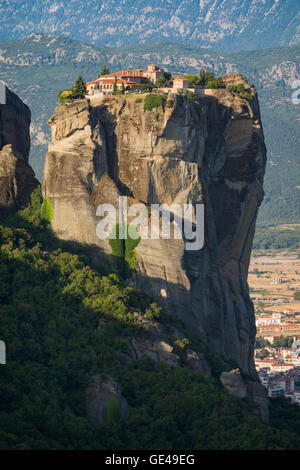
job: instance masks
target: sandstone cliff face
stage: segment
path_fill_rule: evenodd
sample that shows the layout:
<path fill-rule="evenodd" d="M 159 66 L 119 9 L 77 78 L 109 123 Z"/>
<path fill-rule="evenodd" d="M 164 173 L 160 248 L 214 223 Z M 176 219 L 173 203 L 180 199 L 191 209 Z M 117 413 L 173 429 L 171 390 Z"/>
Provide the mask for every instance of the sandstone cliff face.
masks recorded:
<path fill-rule="evenodd" d="M 6 88 L 4 99 L 5 103 L 0 104 L 0 220 L 4 219 L 7 215 L 14 212 L 28 203 L 32 191 L 38 184 L 33 171 L 28 163 L 30 144 L 30 135 L 29 130 L 31 114 L 29 109 L 16 95 Z"/>
<path fill-rule="evenodd" d="M 255 328 L 253 307 L 248 294 L 247 275 L 257 212 L 263 197 L 263 182 L 266 154 L 256 91 L 250 87 L 242 76 L 233 75 L 231 83 L 244 83 L 253 99 L 248 100 L 225 89 L 207 90 L 198 103 L 178 95 L 168 95 L 173 103 L 170 108 L 164 104 L 162 112 L 143 110 L 143 103 L 136 103 L 134 96 L 95 98 L 91 102 L 81 99 L 71 104 L 58 106 L 49 122 L 52 132 L 52 144 L 46 157 L 43 184 L 44 196 L 51 198 L 54 214 L 53 223 L 57 236 L 67 240 L 76 240 L 94 245 L 100 253 L 110 253 L 109 243 L 96 237 L 96 206 L 102 202 L 117 204 L 119 194 L 126 195 L 145 204 L 158 203 L 203 203 L 205 208 L 205 243 L 202 250 L 187 252 L 184 240 L 142 240 L 138 247 L 138 260 L 133 281 L 136 286 L 153 295 L 171 313 L 177 313 L 189 329 L 197 333 L 214 351 L 235 360 L 242 371 L 257 380 L 253 359 Z M 230 82 L 230 76 L 225 76 L 223 82 Z"/>

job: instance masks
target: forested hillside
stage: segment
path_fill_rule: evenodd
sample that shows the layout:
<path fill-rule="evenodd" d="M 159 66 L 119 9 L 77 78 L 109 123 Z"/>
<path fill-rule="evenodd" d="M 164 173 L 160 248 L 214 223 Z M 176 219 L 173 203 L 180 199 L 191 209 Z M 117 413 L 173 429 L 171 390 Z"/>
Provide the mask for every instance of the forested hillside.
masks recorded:
<path fill-rule="evenodd" d="M 165 362 L 154 362 L 148 357 L 130 361 L 129 338 L 147 339 L 148 332 L 142 318 L 152 319 L 169 328 L 182 325 L 164 314 L 148 297 L 130 287 L 127 282 L 109 268 L 110 263 L 97 268 L 88 261 L 86 247 L 56 241 L 49 227 L 49 213 L 38 189 L 33 195 L 31 208 L 23 210 L 0 226 L 0 337 L 7 345 L 7 364 L 0 366 L 0 449 L 234 449 L 299 449 L 300 411 L 298 407 L 285 404 L 285 400 L 272 403 L 270 425 L 265 425 L 252 413 L 248 401 L 230 397 L 221 384 L 219 377 L 221 371 L 228 370 L 233 366 L 210 352 L 197 337 L 187 337 L 185 341 L 174 338 L 174 349 L 183 360 L 181 367 L 174 368 Z M 111 406 L 107 424 L 93 424 L 86 418 L 86 404 L 94 376 L 110 377 L 119 382 L 130 409 L 122 417 L 117 406 Z M 204 354 L 212 369 L 212 376 L 200 374 L 187 369 L 184 364 L 184 351 L 187 345 Z"/>

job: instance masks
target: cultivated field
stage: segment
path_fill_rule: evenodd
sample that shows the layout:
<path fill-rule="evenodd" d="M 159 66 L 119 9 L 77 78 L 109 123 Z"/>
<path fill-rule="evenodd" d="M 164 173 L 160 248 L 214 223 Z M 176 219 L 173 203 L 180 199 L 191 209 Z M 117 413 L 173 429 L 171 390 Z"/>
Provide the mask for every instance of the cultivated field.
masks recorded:
<path fill-rule="evenodd" d="M 298 253 L 292 253 L 288 251 L 261 251 L 253 253 L 250 264 L 248 279 L 251 297 L 254 302 L 256 313 L 267 312 L 279 312 L 284 313 L 284 310 L 290 309 L 300 313 L 300 301 L 293 300 L 295 292 L 300 291 L 300 257 Z"/>

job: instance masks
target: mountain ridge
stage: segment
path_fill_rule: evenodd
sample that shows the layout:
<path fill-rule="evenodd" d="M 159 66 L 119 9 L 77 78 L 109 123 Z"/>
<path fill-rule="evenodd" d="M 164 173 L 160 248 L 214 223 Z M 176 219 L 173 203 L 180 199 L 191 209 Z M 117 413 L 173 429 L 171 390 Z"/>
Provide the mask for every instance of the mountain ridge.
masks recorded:
<path fill-rule="evenodd" d="M 299 19 L 300 19 L 298 0 L 245 0 L 241 2 L 237 0 L 152 0 L 145 3 L 141 0 L 127 0 L 95 1 L 87 0 L 83 3 L 79 0 L 64 1 L 44 0 L 37 2 L 33 0 L 27 0 L 21 3 L 15 0 L 5 0 L 0 7 L 0 40 L 19 38 L 33 32 L 62 34 L 86 41 L 108 45 L 135 44 L 141 42 L 155 42 L 159 39 L 173 42 L 177 40 L 227 50 L 246 49 L 295 44 L 299 43 L 300 37 Z"/>

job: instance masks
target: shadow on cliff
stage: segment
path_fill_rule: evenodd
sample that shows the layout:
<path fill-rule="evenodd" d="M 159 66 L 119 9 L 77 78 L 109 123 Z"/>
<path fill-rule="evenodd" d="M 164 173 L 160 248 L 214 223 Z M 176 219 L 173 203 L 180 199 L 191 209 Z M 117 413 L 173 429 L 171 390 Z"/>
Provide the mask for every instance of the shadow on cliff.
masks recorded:
<path fill-rule="evenodd" d="M 107 105 L 100 105 L 98 106 L 92 107 L 91 114 L 94 127 L 100 122 L 104 129 L 105 133 L 105 151 L 108 168 L 108 174 L 115 183 L 120 193 L 125 196 L 133 196 L 132 192 L 129 187 L 120 180 L 119 175 L 119 167 L 117 147 L 118 147 L 118 139 L 115 131 L 117 124 L 116 116 L 110 112 Z M 96 159 L 94 162 L 97 174 L 98 171 Z M 102 152 L 102 148 L 97 144 L 99 152 L 100 154 Z"/>

